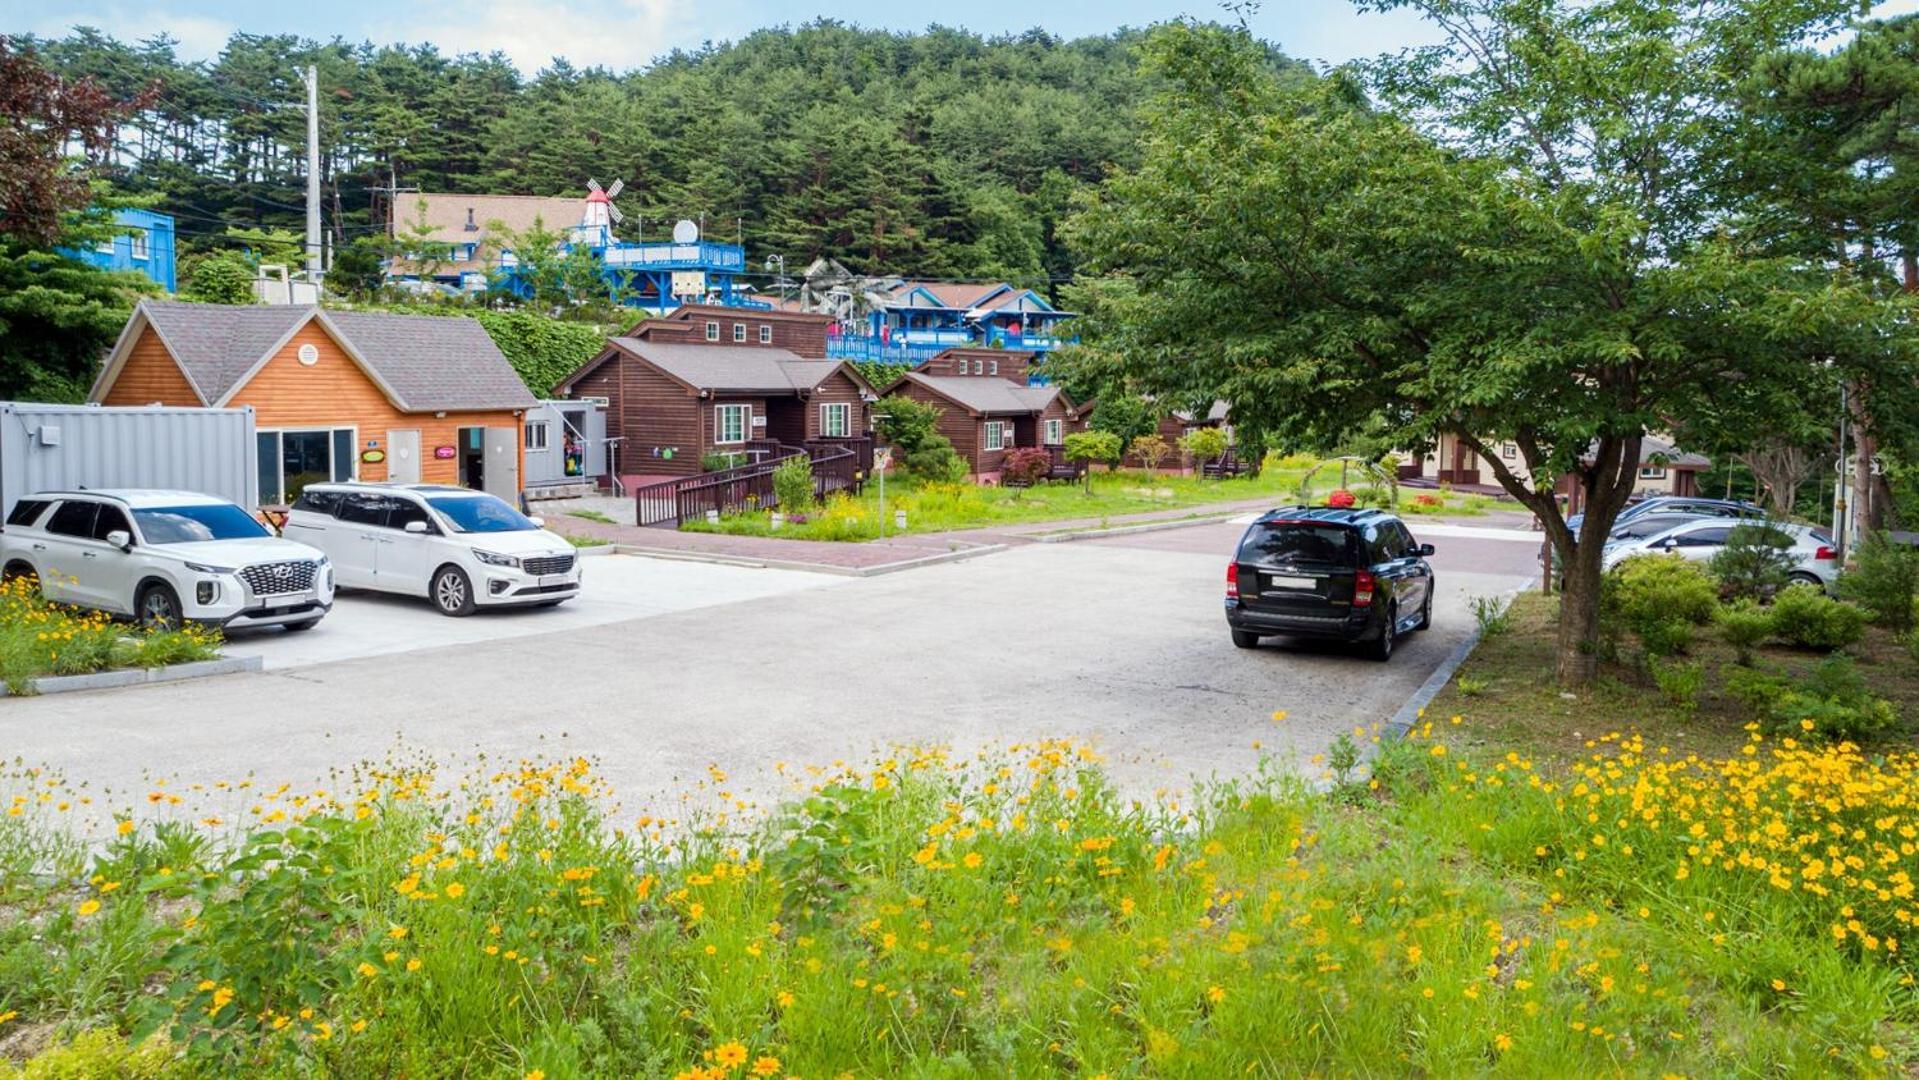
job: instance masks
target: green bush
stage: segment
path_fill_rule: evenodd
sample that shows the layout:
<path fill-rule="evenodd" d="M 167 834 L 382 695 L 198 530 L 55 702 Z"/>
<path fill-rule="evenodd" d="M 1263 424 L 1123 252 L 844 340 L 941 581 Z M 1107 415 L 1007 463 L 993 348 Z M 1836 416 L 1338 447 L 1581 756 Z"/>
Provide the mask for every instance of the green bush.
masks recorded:
<path fill-rule="evenodd" d="M 1475 597 L 1470 600 L 1470 606 L 1482 639 L 1489 639 L 1506 633 L 1512 629 L 1514 621 L 1510 598 L 1495 596 Z"/>
<path fill-rule="evenodd" d="M 946 437 L 935 432 L 925 439 L 919 448 L 906 452 L 900 464 L 907 474 L 930 483 L 955 482 L 965 479 L 969 471 L 968 463 L 960 456 Z"/>
<path fill-rule="evenodd" d="M 872 409 L 879 439 L 883 444 L 893 446 L 903 458 L 941 442 L 950 449 L 952 443 L 938 433 L 937 426 L 943 411 L 940 407 L 901 395 L 893 395 L 880 400 Z"/>
<path fill-rule="evenodd" d="M 1689 715 L 1696 710 L 1699 695 L 1704 683 L 1704 666 L 1699 662 L 1664 662 L 1654 659 L 1650 664 L 1650 669 L 1655 682 L 1668 700 L 1682 712 Z"/>
<path fill-rule="evenodd" d="M 1808 584 L 1790 586 L 1778 594 L 1772 607 L 1773 634 L 1796 647 L 1829 650 L 1840 648 L 1857 641 L 1863 632 L 1867 614 L 1862 609 L 1830 598 L 1818 587 Z"/>
<path fill-rule="evenodd" d="M 1867 534 L 1853 553 L 1853 565 L 1839 578 L 1838 589 L 1840 595 L 1856 603 L 1871 615 L 1872 620 L 1897 634 L 1904 634 L 1914 627 L 1915 600 L 1919 595 L 1919 549 L 1895 542 L 1884 532 Z"/>
<path fill-rule="evenodd" d="M 736 452 L 717 452 L 703 455 L 701 459 L 702 472 L 717 472 L 736 467 L 745 463 L 745 454 Z"/>
<path fill-rule="evenodd" d="M 1709 569 L 1720 581 L 1722 595 L 1727 598 L 1769 599 L 1788 584 L 1789 576 L 1798 563 L 1792 552 L 1794 538 L 1772 524 L 1739 524 L 1729 531 L 1725 546 L 1709 560 Z"/>
<path fill-rule="evenodd" d="M 1738 664 L 1750 664 L 1752 650 L 1773 634 L 1774 619 L 1770 611 L 1748 599 L 1736 601 L 1721 608 L 1716 616 L 1721 638 L 1736 650 Z"/>
<path fill-rule="evenodd" d="M 772 480 L 778 507 L 785 513 L 804 512 L 813 505 L 815 490 L 815 483 L 811 463 L 806 457 L 796 455 L 782 462 L 774 468 Z"/>
<path fill-rule="evenodd" d="M 173 1048 L 164 1037 L 154 1036 L 134 1046 L 114 1031 L 98 1029 L 75 1035 L 70 1042 L 52 1047 L 17 1068 L 0 1057 L 0 1080 L 88 1080 L 110 1076 L 118 1080 L 152 1080 L 173 1075 L 188 1075 L 190 1071 L 177 1060 Z"/>
<path fill-rule="evenodd" d="M 1686 653 L 1690 648 L 1693 636 L 1693 624 L 1680 619 L 1668 619 L 1648 623 L 1640 626 L 1637 631 L 1643 648 L 1648 657 L 1666 657 Z"/>
<path fill-rule="evenodd" d="M 1650 656 L 1683 652 L 1690 643 L 1692 626 L 1710 623 L 1718 607 L 1718 584 L 1700 563 L 1666 555 L 1645 555 L 1625 559 L 1606 576 L 1602 588 L 1602 618 L 1613 624 L 1613 632 L 1623 629 L 1638 635 Z"/>
<path fill-rule="evenodd" d="M 1797 736 L 1810 734 L 1830 739 L 1861 739 L 1885 731 L 1897 723 L 1898 715 L 1891 703 L 1871 695 L 1849 657 L 1835 656 L 1827 659 L 1797 684 L 1781 673 L 1749 669 L 1729 669 L 1725 681 L 1728 694 L 1745 705 L 1767 729 Z"/>

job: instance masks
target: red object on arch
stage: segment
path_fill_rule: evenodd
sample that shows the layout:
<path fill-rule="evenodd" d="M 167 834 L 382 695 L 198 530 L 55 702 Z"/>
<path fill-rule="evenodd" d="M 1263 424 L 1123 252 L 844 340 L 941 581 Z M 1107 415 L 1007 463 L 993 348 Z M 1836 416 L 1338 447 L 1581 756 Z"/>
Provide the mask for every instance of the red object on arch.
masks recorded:
<path fill-rule="evenodd" d="M 1340 489 L 1330 493 L 1327 500 L 1327 506 L 1334 508 L 1352 508 L 1357 500 L 1351 491 Z"/>

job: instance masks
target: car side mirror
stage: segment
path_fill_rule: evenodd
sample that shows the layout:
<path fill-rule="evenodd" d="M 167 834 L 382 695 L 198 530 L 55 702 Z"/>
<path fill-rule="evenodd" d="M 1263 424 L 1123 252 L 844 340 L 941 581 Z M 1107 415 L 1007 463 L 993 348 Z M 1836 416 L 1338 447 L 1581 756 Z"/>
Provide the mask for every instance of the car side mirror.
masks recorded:
<path fill-rule="evenodd" d="M 410 534 L 421 535 L 425 534 L 429 532 L 429 528 L 426 522 L 418 520 L 413 520 L 406 522 L 403 526 L 403 531 Z"/>
<path fill-rule="evenodd" d="M 1435 555 L 1435 548 L 1433 544 L 1429 543 L 1422 543 L 1418 545 L 1417 554 L 1423 557 Z"/>
<path fill-rule="evenodd" d="M 530 516 L 528 519 L 532 525 L 538 528 L 544 528 L 546 523 L 544 518 L 540 516 Z"/>
<path fill-rule="evenodd" d="M 1677 538 L 1667 538 L 1658 545 L 1660 549 L 1669 552 L 1674 550 L 1679 546 Z"/>
<path fill-rule="evenodd" d="M 133 545 L 130 533 L 124 530 L 112 530 L 105 535 L 105 542 L 123 551 L 130 551 Z"/>

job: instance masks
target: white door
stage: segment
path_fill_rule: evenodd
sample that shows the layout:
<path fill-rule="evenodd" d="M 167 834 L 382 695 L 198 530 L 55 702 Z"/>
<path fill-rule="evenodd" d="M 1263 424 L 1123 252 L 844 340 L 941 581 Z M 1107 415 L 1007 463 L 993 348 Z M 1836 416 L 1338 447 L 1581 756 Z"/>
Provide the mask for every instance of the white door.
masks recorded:
<path fill-rule="evenodd" d="M 411 497 L 396 495 L 390 499 L 392 506 L 387 518 L 387 526 L 380 534 L 377 581 L 381 590 L 420 596 L 428 595 L 432 573 L 444 562 L 439 549 L 445 541 L 425 507 Z M 430 531 L 426 533 L 410 533 L 404 530 L 408 521 L 424 522 Z"/>
<path fill-rule="evenodd" d="M 329 543 L 325 549 L 334 565 L 337 585 L 362 588 L 377 588 L 377 568 L 389 500 L 379 495 L 353 493 L 342 496 L 333 521 L 328 524 Z"/>
<path fill-rule="evenodd" d="M 82 561 L 93 583 L 94 603 L 103 608 L 125 614 L 133 614 L 133 591 L 142 575 L 143 562 L 136 548 L 129 552 L 106 542 L 106 537 L 110 532 L 123 531 L 132 536 L 132 526 L 125 513 L 117 506 L 102 503 L 99 508 L 94 527 L 95 542 L 88 551 L 82 551 Z M 184 602 L 192 601 L 193 597 L 179 597 Z"/>
<path fill-rule="evenodd" d="M 483 481 L 485 491 L 511 504 L 517 504 L 520 489 L 518 463 L 518 451 L 522 436 L 519 428 L 486 428 L 485 433 L 485 449 L 486 453 Z"/>
<path fill-rule="evenodd" d="M 65 499 L 48 514 L 42 533 L 28 545 L 39 567 L 43 595 L 49 600 L 62 603 L 95 604 L 89 573 L 95 560 L 82 558 L 82 553 L 92 546 L 91 536 L 98 504 L 90 500 Z"/>
<path fill-rule="evenodd" d="M 420 430 L 416 429 L 387 431 L 387 452 L 388 478 L 390 482 L 405 484 L 419 483 L 421 476 L 420 452 L 421 448 Z"/>

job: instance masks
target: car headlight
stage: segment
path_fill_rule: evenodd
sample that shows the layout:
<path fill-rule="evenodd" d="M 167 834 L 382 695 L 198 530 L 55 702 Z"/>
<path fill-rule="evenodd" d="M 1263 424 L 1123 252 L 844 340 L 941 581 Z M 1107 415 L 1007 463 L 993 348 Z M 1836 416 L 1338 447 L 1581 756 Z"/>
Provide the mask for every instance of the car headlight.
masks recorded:
<path fill-rule="evenodd" d="M 190 570 L 201 573 L 220 575 L 229 575 L 236 572 L 235 568 L 231 568 L 192 562 L 188 562 L 184 565 Z"/>
<path fill-rule="evenodd" d="M 481 562 L 490 565 L 519 569 L 521 561 L 518 557 L 494 553 L 474 548 L 473 553 Z"/>

